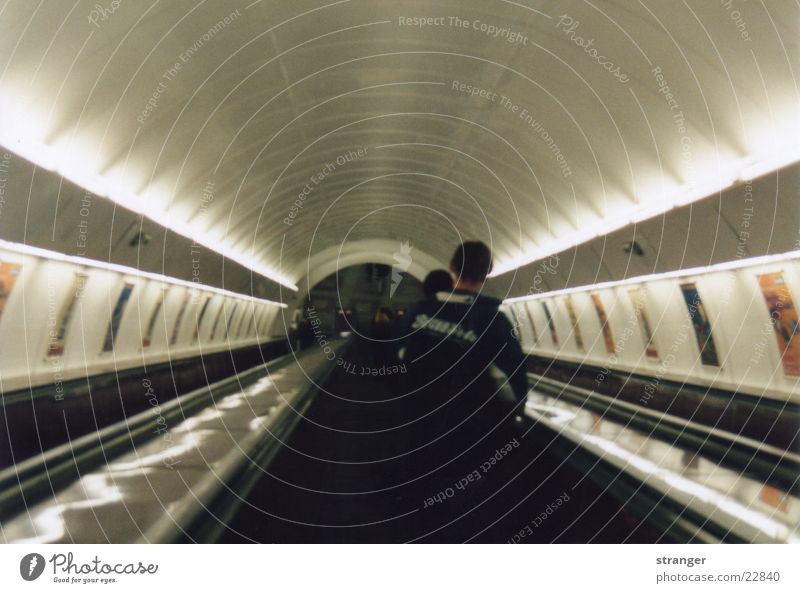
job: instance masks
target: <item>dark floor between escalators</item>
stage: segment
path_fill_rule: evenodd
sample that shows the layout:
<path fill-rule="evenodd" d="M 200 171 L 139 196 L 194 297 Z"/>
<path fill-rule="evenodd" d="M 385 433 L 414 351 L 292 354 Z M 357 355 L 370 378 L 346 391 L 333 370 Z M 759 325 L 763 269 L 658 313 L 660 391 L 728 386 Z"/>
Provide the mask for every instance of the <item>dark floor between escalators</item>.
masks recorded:
<path fill-rule="evenodd" d="M 640 524 L 615 501 L 548 451 L 547 442 L 533 427 L 512 424 L 491 435 L 491 442 L 467 452 L 459 466 L 461 479 L 440 471 L 425 475 L 431 451 L 408 454 L 409 430 L 400 426 L 408 404 L 397 385 L 401 377 L 361 375 L 374 360 L 374 347 L 361 341 L 348 350 L 347 360 L 354 367 L 338 366 L 285 445 L 229 523 L 222 542 L 307 543 L 494 542 L 498 543 L 656 541 L 659 534 Z"/>

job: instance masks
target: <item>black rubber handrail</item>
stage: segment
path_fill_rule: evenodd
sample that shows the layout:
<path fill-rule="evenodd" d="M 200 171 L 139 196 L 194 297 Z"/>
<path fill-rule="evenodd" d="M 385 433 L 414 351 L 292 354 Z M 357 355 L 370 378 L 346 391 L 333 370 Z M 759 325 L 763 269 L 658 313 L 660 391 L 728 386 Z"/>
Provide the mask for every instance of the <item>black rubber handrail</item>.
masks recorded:
<path fill-rule="evenodd" d="M 800 403 L 780 399 L 776 397 L 770 397 L 742 391 L 732 391 L 712 386 L 661 377 L 658 382 L 661 388 L 672 392 L 687 391 L 698 397 L 712 396 L 759 406 L 768 409 L 773 412 L 788 413 L 794 416 L 800 416 Z M 559 359 L 530 354 L 529 359 L 535 364 L 571 373 L 573 378 L 577 376 L 591 376 L 595 377 L 599 374 L 606 374 L 610 371 L 621 383 L 635 382 L 640 383 L 648 383 L 652 382 L 652 377 L 645 374 L 623 369 L 603 367 L 583 362 L 566 361 Z M 543 376 L 534 372 L 536 376 Z"/>
<path fill-rule="evenodd" d="M 587 451 L 549 426 L 539 426 L 550 433 L 547 439 L 549 450 L 566 458 L 571 466 L 580 472 L 587 475 L 594 483 L 603 488 L 614 498 L 625 505 L 626 510 L 639 517 L 645 519 L 647 524 L 664 534 L 665 538 L 660 543 L 701 543 L 748 543 L 740 536 L 688 507 L 675 501 L 638 479 L 624 472 L 608 461 Z"/>
<path fill-rule="evenodd" d="M 109 459 L 129 450 L 137 443 L 154 438 L 154 423 L 160 415 L 168 425 L 181 421 L 218 398 L 232 393 L 241 388 L 242 383 L 250 381 L 290 357 L 290 353 L 251 368 L 238 374 L 197 389 L 163 404 L 157 409 L 149 409 L 92 433 L 83 436 L 12 466 L 0 472 L 0 521 L 21 512 L 28 506 L 98 466 L 107 463 Z"/>
<path fill-rule="evenodd" d="M 756 476 L 765 483 L 775 486 L 787 492 L 797 492 L 800 473 L 800 456 L 753 440 L 664 413 L 648 410 L 627 402 L 618 401 L 613 398 L 582 388 L 573 386 L 538 375 L 529 373 L 536 390 L 573 404 L 658 439 L 698 453 L 715 461 Z"/>
<path fill-rule="evenodd" d="M 280 451 L 297 424 L 311 405 L 317 392 L 338 365 L 326 360 L 318 367 L 302 390 L 293 400 L 291 409 L 287 409 L 270 424 L 269 432 L 262 442 L 249 451 L 241 451 L 234 462 L 216 473 L 202 488 L 193 489 L 191 505 L 182 507 L 180 511 L 164 517 L 154 526 L 148 529 L 140 541 L 151 543 L 215 543 L 224 534 L 227 526 L 239 510 L 254 487 L 264 476 L 264 470 Z M 341 357 L 353 344 L 349 339 L 338 351 Z"/>
<path fill-rule="evenodd" d="M 144 367 L 150 376 L 164 372 L 173 373 L 174 369 L 201 359 L 258 348 L 263 349 L 283 343 L 283 338 L 267 340 L 263 342 L 242 345 L 232 350 L 223 348 L 202 354 L 194 354 L 151 363 L 145 367 L 139 366 L 124 368 L 93 374 L 86 377 L 79 377 L 65 380 L 61 385 L 65 399 L 84 396 L 90 392 L 86 389 L 89 381 L 93 387 L 113 387 L 130 378 L 140 378 Z M 47 383 L 0 393 L 4 406 L 9 407 L 16 404 L 29 404 L 32 400 L 53 399 L 53 383 Z"/>

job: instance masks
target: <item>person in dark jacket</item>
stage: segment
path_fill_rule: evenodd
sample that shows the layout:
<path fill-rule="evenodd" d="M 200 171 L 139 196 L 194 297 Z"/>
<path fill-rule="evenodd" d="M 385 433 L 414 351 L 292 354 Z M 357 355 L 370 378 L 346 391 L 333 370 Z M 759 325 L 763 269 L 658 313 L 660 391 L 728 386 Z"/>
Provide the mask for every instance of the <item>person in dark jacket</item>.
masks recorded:
<path fill-rule="evenodd" d="M 432 271 L 427 274 L 423 282 L 423 290 L 426 300 L 432 300 L 436 298 L 436 294 L 440 292 L 451 293 L 453 289 L 453 280 L 450 272 L 444 269 L 438 269 Z"/>
<path fill-rule="evenodd" d="M 465 242 L 456 249 L 449 266 L 456 281 L 452 292 L 437 291 L 434 298 L 417 303 L 406 315 L 400 333 L 402 358 L 408 369 L 405 387 L 410 409 L 416 413 L 415 448 L 426 453 L 416 458 L 449 469 L 442 470 L 449 475 L 456 475 L 464 469 L 458 461 L 472 447 L 475 455 L 494 440 L 490 434 L 516 415 L 524 404 L 528 389 L 524 355 L 511 323 L 499 309 L 501 301 L 480 293 L 492 266 L 492 257 L 489 248 L 483 242 Z M 500 386 L 492 373 L 494 366 L 505 374 L 517 401 L 513 406 L 503 406 L 498 396 Z"/>
<path fill-rule="evenodd" d="M 392 342 L 392 326 L 394 319 L 394 314 L 392 310 L 387 307 L 380 307 L 374 316 L 370 331 L 370 335 L 371 341 L 369 345 L 373 355 L 372 361 L 374 368 L 378 369 L 385 366 L 394 364 L 394 346 Z"/>

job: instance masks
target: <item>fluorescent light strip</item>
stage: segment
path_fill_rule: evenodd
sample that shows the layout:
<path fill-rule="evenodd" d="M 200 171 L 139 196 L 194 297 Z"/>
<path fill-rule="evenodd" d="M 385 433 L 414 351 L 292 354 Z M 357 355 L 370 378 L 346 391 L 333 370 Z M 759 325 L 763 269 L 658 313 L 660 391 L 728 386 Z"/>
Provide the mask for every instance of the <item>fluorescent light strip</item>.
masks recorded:
<path fill-rule="evenodd" d="M 587 285 L 524 296 L 505 299 L 503 304 L 510 304 L 535 300 L 580 292 L 594 291 L 632 284 L 636 284 L 672 278 L 700 275 L 720 271 L 744 268 L 796 259 L 800 259 L 800 250 L 795 250 L 786 253 L 761 256 L 739 260 L 735 260 L 716 264 L 661 273 L 644 275 L 622 280 L 604 282 L 592 285 Z"/>
<path fill-rule="evenodd" d="M 68 158 L 66 154 L 60 158 L 55 149 L 42 142 L 30 141 L 25 135 L 28 130 L 20 129 L 20 124 L 13 125 L 13 119 L 9 116 L 0 119 L 0 145 L 40 168 L 55 172 L 76 185 L 94 194 L 108 199 L 126 209 L 145 217 L 159 225 L 195 242 L 256 273 L 297 292 L 298 287 L 286 276 L 260 263 L 253 258 L 228 247 L 221 242 L 208 238 L 205 233 L 171 217 L 165 210 L 152 207 L 150 200 L 126 190 L 123 183 L 117 183 L 88 169 L 86 163 L 91 159 L 80 159 L 72 155 Z"/>
<path fill-rule="evenodd" d="M 718 178 L 700 186 L 678 188 L 673 194 L 667 197 L 662 196 L 644 201 L 636 209 L 577 230 L 548 244 L 504 261 L 497 262 L 489 277 L 495 277 L 561 252 L 629 225 L 639 223 L 656 217 L 676 208 L 697 202 L 727 189 L 737 182 L 745 182 L 800 162 L 800 155 L 790 153 L 790 156 L 781 155 L 768 159 L 761 159 L 750 157 L 740 160 L 731 170 L 739 173 L 722 174 Z"/>
<path fill-rule="evenodd" d="M 31 256 L 56 261 L 61 261 L 77 265 L 116 272 L 125 275 L 139 277 L 165 283 L 184 287 L 203 292 L 211 292 L 233 298 L 266 304 L 283 308 L 288 306 L 284 303 L 259 298 L 225 289 L 184 280 L 155 273 L 149 272 L 126 266 L 94 260 L 78 256 L 70 256 L 62 253 L 27 245 L 12 242 L 0 239 L 0 251 L 5 251 L 24 256 Z"/>

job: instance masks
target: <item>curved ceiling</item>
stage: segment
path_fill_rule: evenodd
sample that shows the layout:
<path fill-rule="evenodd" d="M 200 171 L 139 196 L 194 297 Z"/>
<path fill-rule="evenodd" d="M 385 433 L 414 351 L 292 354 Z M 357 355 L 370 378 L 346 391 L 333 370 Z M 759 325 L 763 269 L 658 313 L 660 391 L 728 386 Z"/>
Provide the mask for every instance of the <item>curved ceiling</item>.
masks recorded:
<path fill-rule="evenodd" d="M 425 267 L 445 263 L 458 239 L 479 238 L 493 245 L 500 273 L 721 191 L 735 182 L 794 162 L 799 158 L 798 5 L 790 0 L 709 2 L 498 0 L 402 1 L 395 0 L 209 1 L 44 0 L 37 3 L 11 0 L 0 11 L 0 144 L 37 165 L 123 207 L 122 216 L 144 216 L 241 264 L 241 275 L 251 271 L 293 288 L 334 270 L 344 241 L 366 248 L 348 247 L 347 265 L 369 261 L 391 262 L 400 245 L 408 240 Z M 0 213 L 0 235 L 61 249 L 54 224 L 23 229 L 10 206 Z M 20 185 L 16 200 L 46 210 L 55 200 L 54 189 L 33 192 Z M 112 241 L 107 257 L 125 260 Z M 137 254 L 137 263 L 150 266 L 148 255 Z"/>

